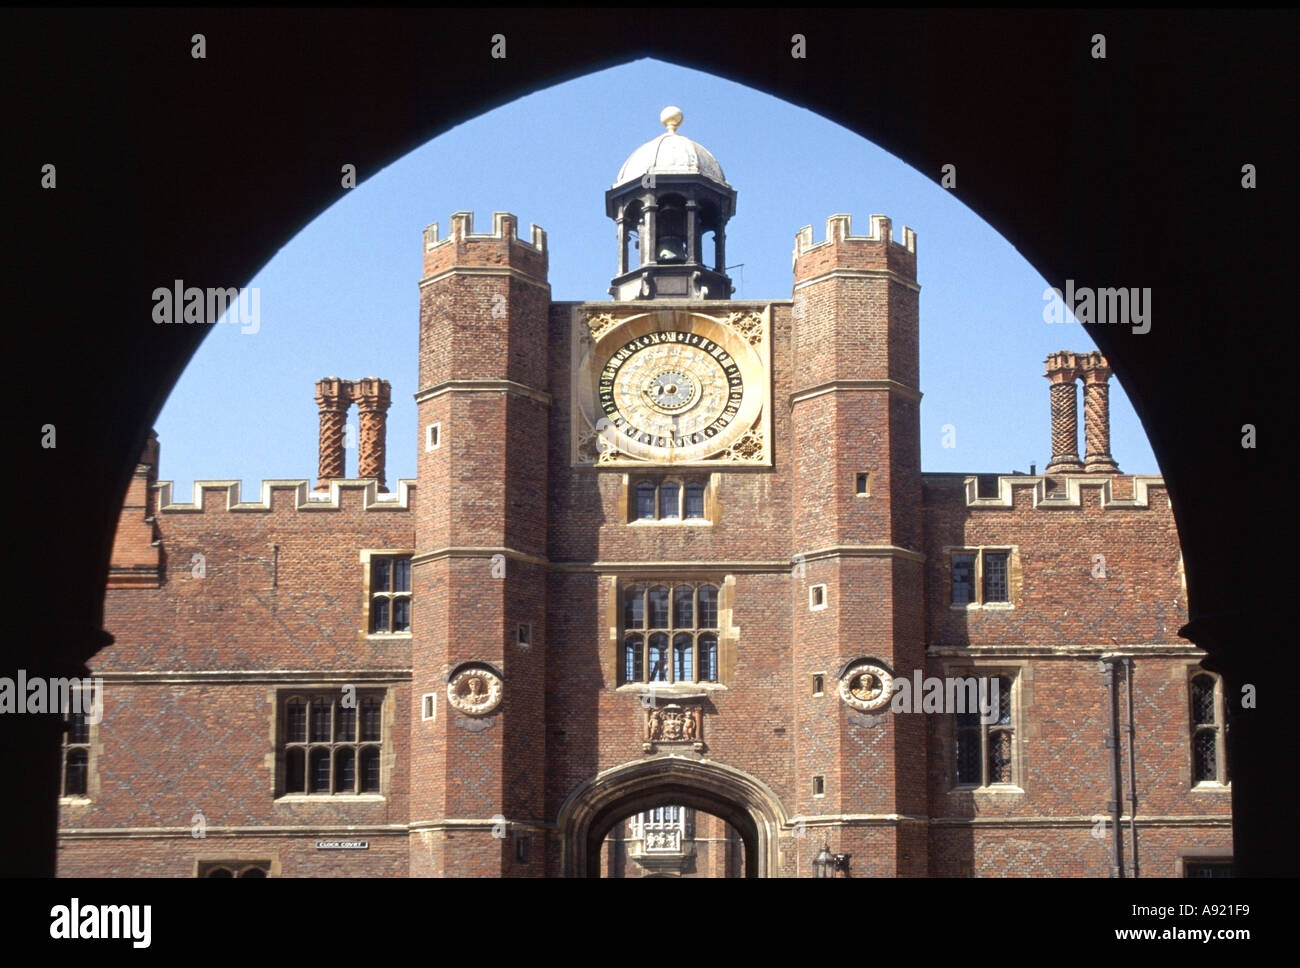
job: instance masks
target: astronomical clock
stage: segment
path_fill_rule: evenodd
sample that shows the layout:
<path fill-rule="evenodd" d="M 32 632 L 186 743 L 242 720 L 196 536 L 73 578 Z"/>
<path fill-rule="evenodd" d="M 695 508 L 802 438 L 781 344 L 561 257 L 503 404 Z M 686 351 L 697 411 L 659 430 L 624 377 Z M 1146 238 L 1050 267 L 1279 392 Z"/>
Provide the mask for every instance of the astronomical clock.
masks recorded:
<path fill-rule="evenodd" d="M 742 464 L 771 465 L 770 390 L 770 311 L 766 305 L 749 306 L 732 302 L 721 312 L 645 306 L 579 306 L 574 308 L 573 413 L 573 463 L 602 466 Z"/>

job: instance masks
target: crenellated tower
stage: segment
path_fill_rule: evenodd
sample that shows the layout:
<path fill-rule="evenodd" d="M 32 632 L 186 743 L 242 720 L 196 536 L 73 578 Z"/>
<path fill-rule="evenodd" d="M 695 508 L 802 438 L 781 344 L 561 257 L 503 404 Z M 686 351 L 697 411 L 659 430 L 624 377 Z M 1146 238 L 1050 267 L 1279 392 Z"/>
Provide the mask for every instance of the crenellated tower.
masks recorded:
<path fill-rule="evenodd" d="M 420 296 L 419 375 L 416 397 L 419 433 L 418 478 L 426 498 L 418 507 L 412 575 L 413 611 L 410 836 L 411 876 L 541 876 L 543 851 L 538 825 L 543 817 L 544 662 L 547 520 L 547 427 L 551 400 L 547 390 L 547 323 L 550 298 L 545 234 L 534 225 L 529 241 L 519 239 L 515 216 L 496 212 L 491 233 L 475 234 L 471 212 L 453 214 L 449 236 L 441 239 L 436 224 L 426 230 Z"/>
<path fill-rule="evenodd" d="M 826 842 L 852 854 L 858 875 L 922 875 L 927 871 L 925 826 L 907 819 L 869 820 L 925 815 L 926 747 L 925 716 L 889 714 L 889 676 L 909 676 L 924 663 L 922 595 L 923 575 L 919 424 L 919 317 L 915 235 L 906 227 L 896 241 L 888 218 L 872 215 L 869 235 L 853 236 L 847 214 L 828 218 L 826 240 L 814 244 L 811 226 L 798 232 L 795 249 L 791 365 L 795 377 L 791 399 L 793 483 L 793 647 L 796 676 L 796 812 L 807 819 L 812 851 Z M 825 690 L 849 692 L 831 711 L 804 686 L 809 675 L 822 675 Z"/>

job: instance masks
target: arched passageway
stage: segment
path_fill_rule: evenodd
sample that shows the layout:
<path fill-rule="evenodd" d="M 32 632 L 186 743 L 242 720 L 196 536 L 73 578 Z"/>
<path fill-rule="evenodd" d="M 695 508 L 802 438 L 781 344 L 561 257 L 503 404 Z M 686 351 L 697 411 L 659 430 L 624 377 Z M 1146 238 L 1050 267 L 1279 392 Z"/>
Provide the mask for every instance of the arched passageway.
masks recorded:
<path fill-rule="evenodd" d="M 557 822 L 562 842 L 561 876 L 599 877 L 601 843 L 611 828 L 629 815 L 670 801 L 717 816 L 735 829 L 743 841 L 745 876 L 752 877 L 782 876 L 783 863 L 780 836 L 789 827 L 786 811 L 775 794 L 761 781 L 741 771 L 719 764 L 677 756 L 665 756 L 625 765 L 604 772 L 576 787 L 561 808 Z"/>

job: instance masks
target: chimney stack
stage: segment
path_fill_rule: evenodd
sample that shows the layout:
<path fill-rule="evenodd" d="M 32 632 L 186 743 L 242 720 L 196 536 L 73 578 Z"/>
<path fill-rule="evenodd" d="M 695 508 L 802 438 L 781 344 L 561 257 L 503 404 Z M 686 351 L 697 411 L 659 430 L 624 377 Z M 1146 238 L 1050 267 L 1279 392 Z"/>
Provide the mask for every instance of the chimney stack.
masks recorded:
<path fill-rule="evenodd" d="M 359 478 L 377 478 L 380 492 L 387 492 L 385 476 L 386 442 L 386 416 L 391 400 L 391 388 L 388 381 L 373 377 L 368 377 L 353 383 L 353 397 L 357 403 L 360 419 L 359 444 Z"/>
<path fill-rule="evenodd" d="M 1112 372 L 1107 361 L 1099 352 L 1095 351 L 1081 358 L 1084 383 L 1084 405 L 1086 452 L 1084 468 L 1089 473 L 1119 473 L 1119 468 L 1110 453 L 1108 384 Z"/>
<path fill-rule="evenodd" d="M 1046 474 L 1084 471 L 1084 466 L 1078 455 L 1077 398 L 1075 383 L 1081 371 L 1077 354 L 1065 350 L 1047 356 L 1045 377 L 1051 382 L 1050 392 L 1052 456 L 1045 469 Z"/>
<path fill-rule="evenodd" d="M 319 409 L 320 424 L 318 478 L 315 491 L 328 491 L 332 480 L 345 477 L 345 462 L 344 435 L 347 412 L 351 402 L 353 383 L 334 377 L 319 380 L 316 385 L 316 399 Z"/>

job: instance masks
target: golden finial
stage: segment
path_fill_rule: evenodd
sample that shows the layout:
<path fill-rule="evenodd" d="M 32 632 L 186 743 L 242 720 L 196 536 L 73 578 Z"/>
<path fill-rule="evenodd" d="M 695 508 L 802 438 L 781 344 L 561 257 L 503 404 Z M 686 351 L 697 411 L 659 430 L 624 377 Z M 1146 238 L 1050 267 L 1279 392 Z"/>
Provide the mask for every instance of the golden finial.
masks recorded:
<path fill-rule="evenodd" d="M 678 126 L 682 123 L 683 117 L 682 111 L 678 108 L 674 106 L 668 106 L 663 109 L 660 114 L 660 122 L 668 129 L 669 133 L 675 133 Z"/>

